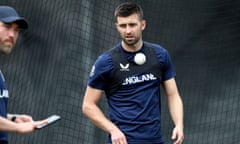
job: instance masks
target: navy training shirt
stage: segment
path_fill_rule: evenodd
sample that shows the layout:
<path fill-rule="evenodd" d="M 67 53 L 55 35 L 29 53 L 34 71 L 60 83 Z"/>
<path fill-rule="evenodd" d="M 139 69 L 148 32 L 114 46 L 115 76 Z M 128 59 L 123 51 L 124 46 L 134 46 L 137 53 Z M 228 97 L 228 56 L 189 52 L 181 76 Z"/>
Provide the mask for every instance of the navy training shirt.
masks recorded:
<path fill-rule="evenodd" d="M 5 80 L 3 75 L 0 69 L 0 116 L 6 118 L 7 116 L 7 110 L 8 98 L 9 96 Z M 0 141 L 8 141 L 8 134 L 5 132 L 0 131 Z"/>
<path fill-rule="evenodd" d="M 175 77 L 176 73 L 175 72 L 169 55 L 167 50 L 158 45 L 145 42 L 143 46 L 139 51 L 135 52 L 128 52 L 123 49 L 119 43 L 115 49 L 119 49 L 123 53 L 125 57 L 125 61 L 120 58 L 112 57 L 110 51 L 108 51 L 99 56 L 94 65 L 92 69 L 88 83 L 88 85 L 94 88 L 98 89 L 103 90 L 107 93 L 109 81 L 113 80 L 117 76 L 115 71 L 121 72 L 124 68 L 124 72 L 126 70 L 133 71 L 135 72 L 123 78 L 118 89 L 109 95 L 107 96 L 108 100 L 109 108 L 109 116 L 112 122 L 114 123 L 123 131 L 127 138 L 128 143 L 133 144 L 151 144 L 164 142 L 163 141 L 161 129 L 161 119 L 160 115 L 161 111 L 160 90 L 160 86 L 161 82 L 169 79 Z M 135 54 L 139 52 L 146 53 L 146 47 L 154 50 L 154 54 L 147 54 L 147 62 L 150 61 L 150 63 L 146 63 L 147 65 L 144 64 L 136 67 L 140 67 L 141 72 L 136 71 L 133 61 Z M 152 73 L 152 69 L 157 67 L 153 64 L 155 59 L 161 66 L 161 76 L 156 74 L 157 73 Z M 119 67 L 115 66 L 113 61 L 117 60 L 119 61 Z M 109 136 L 109 142 L 111 140 Z M 128 63 L 123 63 L 127 61 Z"/>

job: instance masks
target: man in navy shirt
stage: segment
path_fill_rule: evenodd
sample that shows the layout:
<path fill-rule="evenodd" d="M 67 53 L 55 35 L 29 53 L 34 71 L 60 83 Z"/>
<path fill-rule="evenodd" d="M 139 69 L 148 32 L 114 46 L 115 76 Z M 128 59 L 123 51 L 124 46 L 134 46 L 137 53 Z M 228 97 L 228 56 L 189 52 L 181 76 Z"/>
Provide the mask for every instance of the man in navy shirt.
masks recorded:
<path fill-rule="evenodd" d="M 174 68 L 167 50 L 156 44 L 146 42 L 142 40 L 142 32 L 146 26 L 146 22 L 143 18 L 143 12 L 141 7 L 134 3 L 123 3 L 118 6 L 115 11 L 116 23 L 116 27 L 122 39 L 121 43 L 99 56 L 92 68 L 88 82 L 83 102 L 82 109 L 83 113 L 97 126 L 109 133 L 108 144 L 163 144 L 164 142 L 161 129 L 161 110 L 160 85 L 162 85 L 166 94 L 172 118 L 175 125 L 172 134 L 172 139 L 174 140 L 174 144 L 181 144 L 184 138 L 183 109 L 183 104 L 176 85 L 175 78 L 176 74 Z M 98 104 L 103 92 L 105 92 L 109 106 L 109 118 L 105 116 L 99 107 Z"/>
<path fill-rule="evenodd" d="M 42 124 L 47 122 L 45 121 L 33 121 L 33 120 L 31 116 L 22 114 L 23 115 L 11 114 L 7 113 L 7 106 L 8 102 L 9 94 L 5 80 L 1 70 L 0 71 L 0 144 L 7 144 L 8 142 L 8 137 L 7 132 L 27 133 L 31 132 L 36 129 L 35 128 L 36 126 Z M 20 17 L 16 11 L 12 7 L 6 6 L 0 6 L 0 54 L 10 54 L 17 40 L 19 34 L 19 30 L 21 29 L 25 29 L 29 26 L 28 25 L 24 18 Z"/>

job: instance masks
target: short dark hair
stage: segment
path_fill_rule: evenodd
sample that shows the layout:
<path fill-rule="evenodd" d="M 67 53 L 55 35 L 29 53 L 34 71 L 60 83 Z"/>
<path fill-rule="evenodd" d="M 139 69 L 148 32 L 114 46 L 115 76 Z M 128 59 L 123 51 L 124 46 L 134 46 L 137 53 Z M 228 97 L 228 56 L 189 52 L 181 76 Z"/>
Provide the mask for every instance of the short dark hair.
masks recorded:
<path fill-rule="evenodd" d="M 125 2 L 127 3 L 123 3 L 117 6 L 115 10 L 115 13 L 114 13 L 116 21 L 117 21 L 117 17 L 127 17 L 133 14 L 138 14 L 141 21 L 142 19 L 143 21 L 143 11 L 140 5 L 136 4 L 137 3 Z"/>

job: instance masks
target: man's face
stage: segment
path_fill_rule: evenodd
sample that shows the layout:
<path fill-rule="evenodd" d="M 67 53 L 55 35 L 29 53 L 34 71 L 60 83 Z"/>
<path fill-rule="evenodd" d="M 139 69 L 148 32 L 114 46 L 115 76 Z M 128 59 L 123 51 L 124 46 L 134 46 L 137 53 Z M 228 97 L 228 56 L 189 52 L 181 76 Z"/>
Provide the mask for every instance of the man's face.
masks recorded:
<path fill-rule="evenodd" d="M 17 24 L 15 23 L 11 23 L 7 24 L 2 22 L 0 22 L 0 54 L 9 54 L 12 50 L 16 43 L 16 41 L 18 37 L 19 32 L 19 28 Z"/>
<path fill-rule="evenodd" d="M 142 22 L 137 14 L 133 14 L 127 17 L 117 17 L 116 27 L 124 43 L 129 46 L 132 46 L 138 43 L 142 38 L 142 32 L 145 28 L 146 24 L 145 20 L 142 20 Z"/>

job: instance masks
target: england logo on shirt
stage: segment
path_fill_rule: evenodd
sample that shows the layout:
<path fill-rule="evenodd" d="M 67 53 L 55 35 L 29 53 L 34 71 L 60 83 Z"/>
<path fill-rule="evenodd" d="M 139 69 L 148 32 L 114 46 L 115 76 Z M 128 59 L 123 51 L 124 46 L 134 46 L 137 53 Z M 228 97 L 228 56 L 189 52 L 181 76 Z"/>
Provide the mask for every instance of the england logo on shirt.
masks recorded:
<path fill-rule="evenodd" d="M 130 85 L 143 82 L 157 80 L 157 76 L 156 78 L 152 73 L 147 73 L 149 74 L 145 74 L 137 76 L 131 76 L 126 78 L 122 84 L 123 85 Z"/>

